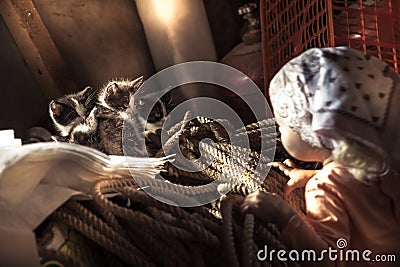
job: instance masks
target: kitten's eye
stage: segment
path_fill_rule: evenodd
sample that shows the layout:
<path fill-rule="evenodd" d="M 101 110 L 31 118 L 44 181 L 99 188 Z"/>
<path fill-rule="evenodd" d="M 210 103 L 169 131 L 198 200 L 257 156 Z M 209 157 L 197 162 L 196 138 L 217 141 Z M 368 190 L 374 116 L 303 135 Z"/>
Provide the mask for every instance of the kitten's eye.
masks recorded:
<path fill-rule="evenodd" d="M 50 106 L 50 108 L 53 114 L 58 117 L 62 114 L 63 110 L 63 105 L 54 101 L 51 101 Z"/>

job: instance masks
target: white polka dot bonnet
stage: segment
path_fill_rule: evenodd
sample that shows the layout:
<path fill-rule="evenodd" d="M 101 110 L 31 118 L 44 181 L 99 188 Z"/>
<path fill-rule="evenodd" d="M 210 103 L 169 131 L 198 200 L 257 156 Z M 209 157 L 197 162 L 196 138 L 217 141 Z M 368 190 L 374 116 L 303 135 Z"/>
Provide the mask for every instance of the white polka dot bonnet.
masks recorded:
<path fill-rule="evenodd" d="M 398 119 L 400 114 L 400 76 L 390 67 L 379 59 L 354 49 L 343 47 L 335 48 L 315 48 L 308 50 L 284 65 L 271 81 L 269 91 L 272 104 L 275 113 L 306 142 L 315 147 L 334 148 L 335 141 L 345 137 L 365 144 L 384 156 L 390 156 L 395 160 L 399 160 L 400 146 L 400 123 Z"/>

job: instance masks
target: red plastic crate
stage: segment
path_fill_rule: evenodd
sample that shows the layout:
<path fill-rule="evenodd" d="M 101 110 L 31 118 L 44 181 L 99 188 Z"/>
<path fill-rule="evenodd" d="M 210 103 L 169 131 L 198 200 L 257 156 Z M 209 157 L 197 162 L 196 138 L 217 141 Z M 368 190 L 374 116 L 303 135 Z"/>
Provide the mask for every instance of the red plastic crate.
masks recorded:
<path fill-rule="evenodd" d="M 400 0 L 394 0 L 291 0 L 261 0 L 260 5 L 262 34 L 265 87 L 268 91 L 269 82 L 278 70 L 288 61 L 310 47 L 343 46 L 352 47 L 378 57 L 393 66 L 395 70 L 399 72 L 400 36 Z"/>
<path fill-rule="evenodd" d="M 396 71 L 399 71 L 400 33 L 400 0 L 377 0 L 361 1 L 337 0 L 332 3 L 334 32 L 334 44 L 337 46 L 342 45 L 357 48 L 367 53 L 378 57 L 393 66 Z"/>
<path fill-rule="evenodd" d="M 332 9 L 330 1 L 324 0 L 300 0 L 296 1 L 290 0 L 262 0 L 260 3 L 261 21 L 263 50 L 263 61 L 265 85 L 266 91 L 270 81 L 275 74 L 285 63 L 305 50 L 312 47 L 319 47 L 330 46 L 333 42 L 329 28 Z"/>

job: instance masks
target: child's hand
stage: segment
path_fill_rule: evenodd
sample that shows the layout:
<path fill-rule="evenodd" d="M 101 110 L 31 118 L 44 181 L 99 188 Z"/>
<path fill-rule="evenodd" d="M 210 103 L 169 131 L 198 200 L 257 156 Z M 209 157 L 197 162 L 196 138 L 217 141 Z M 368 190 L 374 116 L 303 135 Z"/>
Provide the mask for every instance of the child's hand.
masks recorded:
<path fill-rule="evenodd" d="M 248 195 L 244 200 L 241 205 L 241 211 L 244 213 L 252 213 L 260 220 L 266 223 L 273 223 L 277 224 L 278 228 L 281 229 L 286 225 L 289 220 L 295 213 L 291 207 L 281 198 L 275 194 L 270 194 L 259 191 L 257 191 Z"/>
<path fill-rule="evenodd" d="M 289 177 L 289 181 L 287 182 L 287 186 L 285 189 L 285 194 L 288 195 L 295 189 L 305 187 L 305 186 L 309 179 L 310 179 L 320 170 L 307 170 L 296 168 L 293 162 L 289 158 L 282 163 L 283 162 L 273 162 L 269 164 L 273 167 L 279 168 L 285 175 Z"/>

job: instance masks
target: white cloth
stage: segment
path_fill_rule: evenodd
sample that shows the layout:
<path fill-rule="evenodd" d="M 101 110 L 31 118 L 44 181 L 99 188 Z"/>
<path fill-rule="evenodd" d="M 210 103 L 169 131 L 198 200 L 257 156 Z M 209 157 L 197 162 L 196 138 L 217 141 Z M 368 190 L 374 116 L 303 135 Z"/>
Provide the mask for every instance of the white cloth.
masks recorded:
<path fill-rule="evenodd" d="M 165 163 L 165 158 L 138 158 L 123 156 L 109 156 L 91 148 L 75 144 L 61 143 L 36 143 L 22 146 L 10 147 L 0 147 L 0 237 L 3 238 L 0 244 L 0 266 L 39 266 L 39 260 L 33 230 L 66 201 L 72 197 L 79 199 L 88 199 L 93 184 L 101 179 L 124 177 L 151 179 L 161 170 Z"/>

